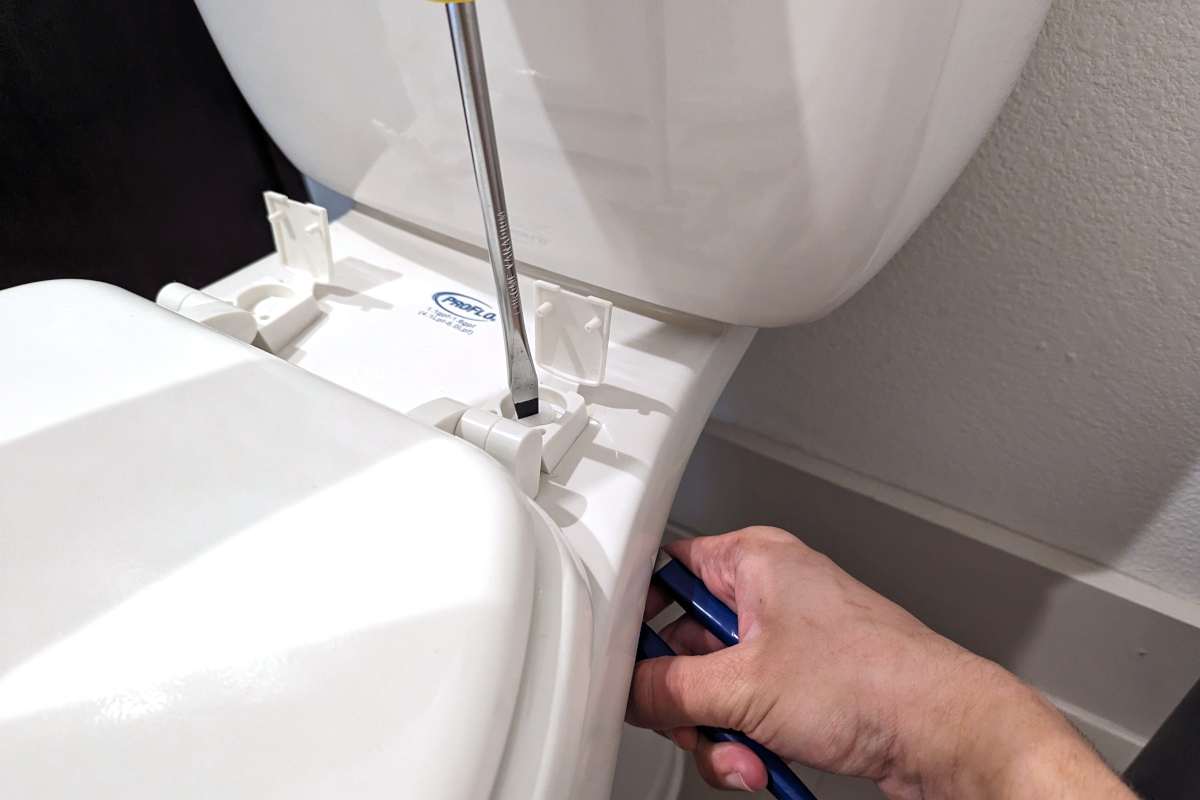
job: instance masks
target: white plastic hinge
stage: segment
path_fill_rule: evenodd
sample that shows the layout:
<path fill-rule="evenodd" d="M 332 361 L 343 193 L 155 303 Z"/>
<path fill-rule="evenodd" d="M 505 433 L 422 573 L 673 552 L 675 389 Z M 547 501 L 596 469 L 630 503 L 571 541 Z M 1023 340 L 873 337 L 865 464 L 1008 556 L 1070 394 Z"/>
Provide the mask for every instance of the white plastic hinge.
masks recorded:
<path fill-rule="evenodd" d="M 535 280 L 534 323 L 534 359 L 539 368 L 549 374 L 576 385 L 597 386 L 602 382 L 605 374 L 611 319 L 612 303 L 597 297 L 580 295 L 554 284 Z"/>
<path fill-rule="evenodd" d="M 575 391 L 560 390 L 541 382 L 539 386 L 539 414 L 517 420 L 511 396 L 505 395 L 500 402 L 500 414 L 517 424 L 539 430 L 542 438 L 541 461 L 541 470 L 551 474 L 574 443 L 586 428 L 589 420 L 584 398 Z"/>
<path fill-rule="evenodd" d="M 155 299 L 159 305 L 218 331 L 247 343 L 254 339 L 258 329 L 252 314 L 243 309 L 200 291 L 179 283 L 170 283 L 163 287 Z"/>
<path fill-rule="evenodd" d="M 278 353 L 314 322 L 321 314 L 314 293 L 315 287 L 331 282 L 333 260 L 327 210 L 319 205 L 294 201 L 279 193 L 265 192 L 264 198 L 277 252 L 278 261 L 257 272 L 258 277 L 233 290 L 226 290 L 226 301 L 196 292 L 208 301 L 230 305 L 233 309 L 210 308 L 200 310 L 198 297 L 184 300 L 180 290 L 197 291 L 172 283 L 159 292 L 159 303 L 189 317 L 274 353 Z M 240 309 L 244 314 L 231 314 L 234 309 Z"/>
<path fill-rule="evenodd" d="M 407 412 L 409 417 L 461 438 L 489 454 L 512 474 L 519 488 L 529 497 L 536 498 L 539 489 L 543 443 L 541 431 L 491 412 L 471 407 L 448 398 L 440 398 L 421 405 Z"/>
<path fill-rule="evenodd" d="M 314 283 L 327 284 L 331 279 L 333 262 L 328 219 L 326 208 L 313 204 L 294 201 L 281 194 L 267 191 L 264 196 L 275 245 L 281 264 L 290 270 L 307 275 Z"/>
<path fill-rule="evenodd" d="M 252 313 L 258 327 L 259 344 L 271 352 L 278 352 L 293 340 L 321 314 L 314 296 L 315 285 L 329 283 L 332 272 L 332 255 L 327 213 L 325 208 L 313 204 L 294 201 L 277 192 L 265 192 L 264 197 L 281 270 L 276 268 L 272 273 L 240 289 L 233 300 L 236 305 Z"/>

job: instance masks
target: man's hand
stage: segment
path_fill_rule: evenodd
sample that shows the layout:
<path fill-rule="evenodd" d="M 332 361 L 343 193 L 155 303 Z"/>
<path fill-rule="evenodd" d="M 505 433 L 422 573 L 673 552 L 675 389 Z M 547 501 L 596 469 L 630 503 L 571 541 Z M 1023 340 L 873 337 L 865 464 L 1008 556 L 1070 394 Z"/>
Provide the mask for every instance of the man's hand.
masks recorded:
<path fill-rule="evenodd" d="M 872 591 L 783 530 L 751 527 L 731 534 L 676 542 L 666 548 L 739 615 L 739 645 L 726 649 L 693 619 L 685 616 L 663 629 L 662 636 L 680 656 L 647 660 L 635 666 L 627 718 L 632 724 L 668 732 L 680 747 L 693 751 L 702 777 L 717 788 L 760 789 L 766 785 L 765 768 L 747 747 L 698 739 L 695 724 L 740 730 L 783 757 L 827 771 L 870 778 L 893 800 L 916 798 L 1105 798 L 1133 800 L 1132 796 L 1050 703 L 1003 669 L 934 633 L 904 610 Z M 668 604 L 666 597 L 652 587 L 645 614 L 649 620 Z"/>

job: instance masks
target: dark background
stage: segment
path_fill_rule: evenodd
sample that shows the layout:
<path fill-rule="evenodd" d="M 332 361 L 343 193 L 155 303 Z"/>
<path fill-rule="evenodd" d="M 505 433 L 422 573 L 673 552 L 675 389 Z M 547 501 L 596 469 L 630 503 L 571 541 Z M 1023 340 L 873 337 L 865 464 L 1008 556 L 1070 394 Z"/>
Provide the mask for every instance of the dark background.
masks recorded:
<path fill-rule="evenodd" d="M 301 176 L 270 140 L 237 89 L 191 0 L 3 0 L 0 4 L 0 287 L 65 276 L 106 281 L 151 298 L 163 284 L 176 280 L 197 288 L 274 250 L 261 194 L 267 189 L 308 200 Z"/>

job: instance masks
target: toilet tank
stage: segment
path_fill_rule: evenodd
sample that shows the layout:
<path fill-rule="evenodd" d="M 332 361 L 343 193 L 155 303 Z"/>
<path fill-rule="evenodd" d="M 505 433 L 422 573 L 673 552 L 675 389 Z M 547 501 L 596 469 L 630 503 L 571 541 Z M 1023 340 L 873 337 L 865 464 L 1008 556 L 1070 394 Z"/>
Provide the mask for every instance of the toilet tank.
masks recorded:
<path fill-rule="evenodd" d="M 878 271 L 935 205 L 975 150 L 1011 89 L 1043 20 L 1048 0 L 477 0 L 514 246 L 518 260 L 562 279 L 722 322 L 758 326 L 782 326 L 814 319 L 833 309 Z M 196 0 L 202 15 L 241 90 L 272 137 L 303 173 L 385 215 L 474 245 L 485 243 L 444 9 L 424 0 Z"/>

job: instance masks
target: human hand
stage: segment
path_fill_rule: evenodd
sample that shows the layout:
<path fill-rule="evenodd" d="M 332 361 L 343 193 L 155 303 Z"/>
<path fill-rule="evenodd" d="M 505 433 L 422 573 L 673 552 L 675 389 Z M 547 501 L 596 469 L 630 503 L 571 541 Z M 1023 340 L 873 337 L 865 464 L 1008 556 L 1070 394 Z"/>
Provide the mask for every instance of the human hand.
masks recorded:
<path fill-rule="evenodd" d="M 1050 703 L 1005 670 L 939 636 L 895 604 L 876 594 L 783 530 L 751 527 L 734 533 L 673 543 L 666 548 L 739 615 L 739 644 L 727 649 L 687 615 L 663 629 L 662 636 L 680 656 L 647 660 L 636 664 L 627 718 L 632 724 L 668 732 L 678 745 L 694 752 L 700 774 L 717 788 L 761 789 L 767 784 L 764 766 L 748 748 L 733 743 L 715 744 L 698 738 L 695 724 L 740 730 L 783 757 L 831 772 L 870 778 L 893 800 L 916 798 L 1134 798 Z M 653 587 L 647 601 L 646 618 L 654 617 L 670 601 Z"/>

